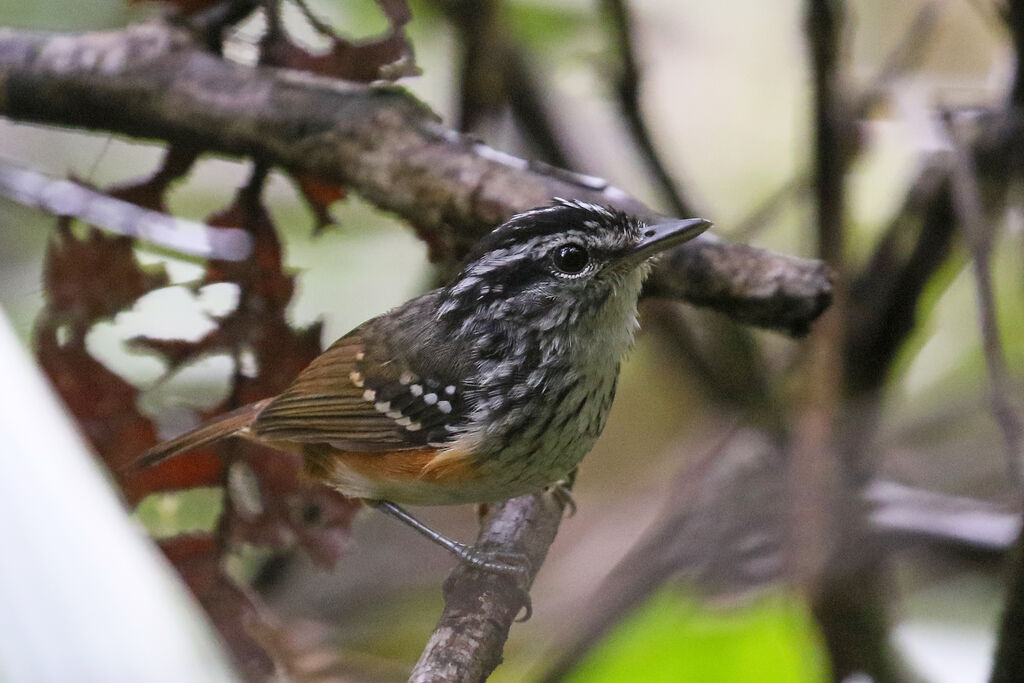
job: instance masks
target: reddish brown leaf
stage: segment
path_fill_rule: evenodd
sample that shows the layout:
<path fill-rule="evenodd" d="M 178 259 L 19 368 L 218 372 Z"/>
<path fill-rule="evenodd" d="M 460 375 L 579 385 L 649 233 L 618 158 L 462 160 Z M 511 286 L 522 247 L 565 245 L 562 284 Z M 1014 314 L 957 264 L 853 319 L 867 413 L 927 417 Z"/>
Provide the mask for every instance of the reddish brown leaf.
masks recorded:
<path fill-rule="evenodd" d="M 405 34 L 404 26 L 411 20 L 412 16 L 406 0 L 376 0 L 388 20 L 389 26 L 387 32 L 375 38 L 362 41 L 351 41 L 341 37 L 326 27 L 320 27 L 320 32 L 331 40 L 331 47 L 323 54 L 312 54 L 291 40 L 283 29 L 279 20 L 273 20 L 261 43 L 261 62 L 265 64 L 307 71 L 321 75 L 357 82 L 370 82 L 380 80 L 396 80 L 401 77 L 419 75 L 419 70 L 415 63 L 414 52 Z"/>
<path fill-rule="evenodd" d="M 152 424 L 138 413 L 135 405 L 136 389 L 97 361 L 87 352 L 82 337 L 72 338 L 61 345 L 58 341 L 57 327 L 51 321 L 43 321 L 37 328 L 34 338 L 41 366 L 77 421 L 81 430 L 95 451 L 115 470 L 124 467 L 146 448 L 157 442 Z M 134 501 L 140 497 L 137 491 L 126 489 L 126 494 Z"/>
<path fill-rule="evenodd" d="M 59 219 L 57 235 L 50 245 L 45 259 L 43 278 L 51 317 L 70 324 L 80 337 L 94 323 L 112 316 L 131 305 L 138 298 L 149 291 L 167 284 L 167 277 L 162 268 L 142 269 L 136 261 L 130 238 L 106 235 L 92 228 L 81 241 L 71 234 L 69 219 Z"/>
<path fill-rule="evenodd" d="M 91 231 L 81 240 L 72 235 L 68 221 L 61 221 L 47 256 L 44 278 L 49 303 L 38 323 L 36 339 L 40 362 L 94 447 L 118 477 L 127 498 L 135 504 L 149 493 L 231 482 L 218 534 L 170 539 L 162 545 L 225 637 L 242 669 L 253 677 L 265 678 L 275 670 L 271 659 L 253 636 L 253 623 L 260 632 L 270 632 L 252 598 L 223 574 L 223 560 L 237 542 L 251 542 L 279 549 L 301 545 L 320 564 L 333 564 L 346 544 L 349 522 L 359 505 L 322 485 L 302 480 L 300 458 L 233 439 L 139 472 L 125 466 L 156 441 L 155 427 L 137 411 L 137 389 L 90 356 L 84 342 L 91 325 L 131 306 L 139 297 L 169 282 L 161 269 L 141 269 L 128 239 Z M 200 356 L 214 353 L 251 354 L 257 370 L 251 377 L 237 371 L 230 395 L 211 415 L 281 392 L 320 351 L 320 326 L 294 331 L 287 323 L 287 310 L 294 288 L 293 278 L 283 270 L 280 244 L 272 220 L 258 199 L 265 174 L 261 169 L 227 209 L 210 218 L 210 224 L 244 229 L 253 238 L 253 253 L 245 262 L 209 261 L 203 283 L 232 282 L 240 288 L 238 308 L 217 321 L 217 328 L 197 341 L 140 337 L 129 343 L 159 355 L 172 370 Z M 154 177 L 110 191 L 116 196 L 162 211 L 168 185 L 187 172 L 196 154 L 172 149 Z M 309 194 L 325 208 L 339 192 L 312 183 Z"/>
<path fill-rule="evenodd" d="M 160 169 L 150 177 L 110 188 L 106 192 L 111 196 L 156 211 L 167 213 L 165 194 L 171 184 L 186 175 L 191 169 L 198 157 L 198 150 L 176 146 L 169 146 Z"/>
<path fill-rule="evenodd" d="M 232 394 L 216 413 L 281 392 L 307 364 L 320 353 L 320 325 L 301 331 L 292 330 L 286 321 L 286 311 L 293 289 L 293 279 L 282 272 L 280 245 L 269 215 L 261 205 L 257 193 L 247 187 L 239 192 L 233 205 L 208 220 L 213 225 L 244 228 L 253 238 L 254 252 L 247 262 L 210 262 L 206 282 L 232 281 L 241 289 L 238 308 L 220 321 L 220 341 L 252 352 L 258 371 L 255 377 L 238 376 Z M 347 536 L 348 524 L 358 505 L 324 486 L 300 480 L 301 463 L 298 457 L 246 443 L 225 444 L 220 452 L 228 459 L 242 461 L 250 469 L 257 486 L 258 514 L 234 507 L 226 526 L 230 539 L 286 548 L 299 542 L 319 563 L 331 564 L 338 558 Z"/>
<path fill-rule="evenodd" d="M 279 40 L 265 50 L 266 63 L 346 80 L 367 83 L 380 80 L 396 80 L 401 77 L 418 75 L 419 71 L 414 62 L 411 47 L 402 32 L 395 32 L 375 40 L 356 44 L 339 38 L 334 41 L 330 50 L 323 54 L 312 54 L 286 39 Z"/>
<path fill-rule="evenodd" d="M 327 227 L 335 224 L 335 219 L 329 214 L 329 208 L 331 204 L 346 197 L 346 192 L 344 188 L 334 184 L 326 183 L 308 175 L 292 175 L 300 192 L 314 214 L 315 221 L 314 234 L 319 234 Z"/>

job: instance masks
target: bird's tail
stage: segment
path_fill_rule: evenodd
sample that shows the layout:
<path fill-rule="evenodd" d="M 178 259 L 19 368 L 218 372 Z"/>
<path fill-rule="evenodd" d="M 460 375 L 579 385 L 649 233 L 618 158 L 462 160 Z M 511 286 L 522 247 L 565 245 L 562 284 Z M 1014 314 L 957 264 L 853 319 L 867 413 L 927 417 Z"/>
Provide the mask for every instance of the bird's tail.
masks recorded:
<path fill-rule="evenodd" d="M 144 468 L 153 466 L 163 461 L 194 449 L 237 434 L 251 424 L 272 399 L 265 399 L 241 407 L 233 411 L 217 417 L 179 436 L 156 445 L 146 451 L 131 464 L 135 468 Z"/>

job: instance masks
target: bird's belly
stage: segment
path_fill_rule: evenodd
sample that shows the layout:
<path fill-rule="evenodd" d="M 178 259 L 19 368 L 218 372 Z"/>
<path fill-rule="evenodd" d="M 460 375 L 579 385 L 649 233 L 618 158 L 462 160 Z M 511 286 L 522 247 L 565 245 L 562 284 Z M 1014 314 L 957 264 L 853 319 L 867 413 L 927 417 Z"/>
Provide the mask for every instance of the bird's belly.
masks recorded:
<path fill-rule="evenodd" d="M 567 477 L 590 450 L 603 429 L 614 396 L 617 373 L 610 375 L 557 397 L 532 414 L 530 419 L 510 420 L 502 432 L 485 440 L 484 451 L 488 452 L 479 465 L 493 483 L 495 488 L 507 494 L 495 496 L 496 500 L 503 499 L 542 489 Z"/>
<path fill-rule="evenodd" d="M 391 453 L 349 453 L 332 449 L 324 460 L 330 468 L 322 469 L 313 464 L 313 452 L 306 451 L 307 467 L 316 478 L 324 480 L 347 496 L 418 505 L 446 505 L 497 502 L 528 493 L 535 493 L 564 478 L 579 464 L 603 429 L 615 389 L 613 377 L 567 393 L 548 405 L 535 405 L 529 416 L 509 414 L 505 420 L 489 420 L 488 424 L 499 429 L 470 433 L 448 448 L 399 451 Z"/>

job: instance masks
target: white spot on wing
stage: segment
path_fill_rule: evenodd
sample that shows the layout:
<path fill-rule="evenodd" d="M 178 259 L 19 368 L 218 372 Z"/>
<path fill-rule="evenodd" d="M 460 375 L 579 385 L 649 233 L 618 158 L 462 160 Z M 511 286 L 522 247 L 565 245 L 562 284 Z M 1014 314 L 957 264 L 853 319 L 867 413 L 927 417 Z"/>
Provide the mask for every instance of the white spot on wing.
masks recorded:
<path fill-rule="evenodd" d="M 357 371 L 352 371 L 349 376 L 350 381 L 357 387 L 363 387 L 364 383 L 364 379 L 362 374 Z"/>
<path fill-rule="evenodd" d="M 451 412 L 452 408 L 451 403 L 447 401 L 441 401 L 437 403 L 437 408 L 443 413 L 447 414 Z"/>
<path fill-rule="evenodd" d="M 363 394 L 364 400 L 369 401 L 374 401 L 376 394 L 375 390 L 371 389 L 367 389 Z"/>

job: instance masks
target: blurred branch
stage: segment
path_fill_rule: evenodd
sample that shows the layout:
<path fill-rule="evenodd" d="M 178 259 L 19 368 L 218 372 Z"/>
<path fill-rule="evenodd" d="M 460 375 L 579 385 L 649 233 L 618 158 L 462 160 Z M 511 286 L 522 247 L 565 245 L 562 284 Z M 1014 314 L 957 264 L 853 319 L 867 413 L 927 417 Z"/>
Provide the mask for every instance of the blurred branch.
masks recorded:
<path fill-rule="evenodd" d="M 998 337 L 988 264 L 988 251 L 991 246 L 991 236 L 986 237 L 986 225 L 972 222 L 965 229 L 971 247 L 982 319 L 983 346 L 990 378 L 993 406 L 1002 429 L 1011 460 L 1020 456 L 1020 430 L 1019 417 L 1015 412 L 1008 418 L 999 414 L 1003 410 L 1013 411 L 1013 407 L 998 408 L 996 402 L 1006 402 L 1006 395 L 998 399 L 996 395 L 1007 390 L 1001 385 L 1006 375 L 1005 363 Z M 1006 605 L 999 629 L 991 679 L 992 683 L 1008 683 L 1024 679 L 1024 530 L 1018 537 L 1010 582 L 1007 588 Z M 994 164 L 1002 172 L 997 176 L 1007 181 L 1011 173 L 1019 180 L 1024 139 L 1020 118 L 1024 109 L 1024 0 L 1009 0 L 1004 17 L 1012 38 L 1016 57 L 1016 67 L 1007 115 L 1002 128 L 1003 139 L 997 140 L 995 145 L 1009 161 L 1004 168 Z M 971 193 L 976 189 L 966 186 L 961 189 L 967 200 L 966 209 L 970 209 Z M 1019 474 L 1021 465 L 1018 461 L 1009 463 Z M 976 214 L 967 219 L 977 220 Z"/>
<path fill-rule="evenodd" d="M 833 483 L 835 477 L 831 439 L 839 399 L 838 347 L 843 321 L 842 312 L 834 309 L 817 327 L 809 342 L 802 374 L 802 390 L 795 406 L 797 413 L 789 445 L 788 472 L 788 496 L 794 531 L 787 557 L 792 578 L 799 584 L 809 588 L 815 585 L 827 560 L 829 542 L 835 517 Z M 815 220 L 813 224 L 819 257 L 834 268 L 842 263 L 845 158 L 847 150 L 841 133 L 845 128 L 839 90 L 838 57 L 842 18 L 842 3 L 831 0 L 807 0 L 805 12 L 805 38 L 809 53 L 813 84 L 814 149 L 812 155 Z"/>
<path fill-rule="evenodd" d="M 1014 551 L 1013 566 L 1007 589 L 1007 597 L 1004 616 L 999 628 L 990 683 L 1018 683 L 1024 679 L 1024 630 L 1024 532 L 1018 538 Z"/>
<path fill-rule="evenodd" d="M 928 0 L 919 9 L 899 41 L 884 59 L 881 68 L 855 104 L 854 109 L 855 118 L 865 118 L 871 109 L 878 104 L 894 81 L 920 62 L 930 44 L 930 39 L 934 33 L 941 15 L 947 4 L 947 0 Z"/>
<path fill-rule="evenodd" d="M 995 194 L 994 206 L 984 206 L 972 155 L 963 137 L 961 126 L 954 115 L 948 122 L 954 150 L 953 187 L 954 206 L 963 229 L 971 252 L 984 357 L 989 378 L 991 407 L 1005 442 L 1008 470 L 1020 486 L 1024 486 L 1024 425 L 1010 398 L 1012 390 L 1007 366 L 999 331 L 991 272 L 991 252 L 997 215 L 1004 205 L 1005 181 L 998 182 L 1000 188 L 991 188 L 988 194 Z"/>
<path fill-rule="evenodd" d="M 573 167 L 555 129 L 537 73 L 531 66 L 522 48 L 509 34 L 508 26 L 501 22 L 501 0 L 434 0 L 434 4 L 440 9 L 454 26 L 462 48 L 462 54 L 459 67 L 460 97 L 458 128 L 462 131 L 479 135 L 487 132 L 487 123 L 495 123 L 506 106 L 510 109 L 536 158 L 562 168 Z"/>
<path fill-rule="evenodd" d="M 817 225 L 818 253 L 821 258 L 834 267 L 841 265 L 843 253 L 844 176 L 848 155 L 849 121 L 843 111 L 843 94 L 840 87 L 838 64 L 843 10 L 841 0 L 807 0 L 806 34 L 810 51 L 814 89 L 815 148 L 814 153 L 814 182 L 817 205 Z"/>
<path fill-rule="evenodd" d="M 526 596 L 511 577 L 473 569 L 461 563 L 452 572 L 445 584 L 445 609 L 410 677 L 410 682 L 457 681 L 468 683 L 484 681 L 501 661 L 503 647 L 513 621 L 524 605 Z M 484 550 L 524 554 L 530 568 L 528 584 L 532 584 L 560 525 L 563 509 L 552 495 L 526 495 L 493 506 L 482 521 L 482 529 L 475 546 Z"/>
<path fill-rule="evenodd" d="M 855 121 L 867 118 L 872 108 L 878 104 L 894 81 L 919 63 L 929 45 L 942 11 L 946 6 L 946 0 L 931 0 L 920 8 L 901 38 L 883 61 L 880 69 L 851 105 L 851 119 Z M 779 212 L 786 202 L 795 196 L 799 198 L 805 193 L 810 182 L 810 172 L 803 168 L 787 180 L 757 205 L 745 218 L 738 222 L 728 234 L 731 240 L 744 241 L 752 237 Z"/>
<path fill-rule="evenodd" d="M 550 648 L 554 662 L 540 679 L 549 683 L 565 678 L 603 637 L 668 581 L 681 582 L 704 601 L 733 603 L 758 594 L 787 580 L 784 548 L 792 529 L 785 512 L 784 454 L 775 439 L 763 432 L 746 428 L 730 428 L 704 456 L 678 473 L 666 497 L 666 504 L 654 522 L 586 602 L 573 627 Z M 960 551 L 1003 552 L 1012 544 L 1020 525 L 1018 507 L 937 493 L 884 480 L 873 480 L 861 495 L 870 523 L 857 557 L 844 559 L 859 565 L 866 558 L 880 558 L 893 550 L 906 548 L 906 541 Z M 847 584 L 848 576 L 835 577 Z"/>
<path fill-rule="evenodd" d="M 659 154 L 641 110 L 640 97 L 641 73 L 638 65 L 633 37 L 632 17 L 626 0 L 602 0 L 601 5 L 608 15 L 612 32 L 612 43 L 618 54 L 619 73 L 617 80 L 618 103 L 626 119 L 629 131 L 645 162 L 674 213 L 681 216 L 696 215 L 693 206 L 685 200 L 680 189 L 673 180 Z"/>
<path fill-rule="evenodd" d="M 869 539 L 869 530 L 856 492 L 868 476 L 862 451 L 847 443 L 844 425 L 849 407 L 844 402 L 843 345 L 847 324 L 847 296 L 841 280 L 835 307 L 814 331 L 806 369 L 806 392 L 792 441 L 789 485 L 795 540 L 788 556 L 796 579 L 814 588 L 813 608 L 829 652 L 834 679 L 841 680 L 858 673 L 881 683 L 906 680 L 910 677 L 889 639 L 886 574 L 876 557 L 862 552 Z M 814 96 L 815 137 L 813 171 L 816 206 L 818 256 L 843 275 L 845 271 L 845 175 L 855 144 L 854 118 L 842 88 L 840 62 L 844 13 L 842 0 L 806 0 L 806 38 L 810 54 Z"/>
<path fill-rule="evenodd" d="M 572 168 L 575 164 L 571 163 L 570 156 L 563 138 L 555 124 L 554 115 L 549 109 L 547 102 L 550 98 L 535 68 L 523 51 L 517 47 L 511 47 L 506 55 L 505 74 L 508 99 L 513 113 L 524 135 L 529 142 L 531 152 L 547 163 L 562 168 Z"/>
<path fill-rule="evenodd" d="M 439 0 L 435 3 L 446 13 L 455 28 L 462 49 L 459 61 L 459 102 L 457 128 L 462 131 L 480 131 L 485 121 L 498 117 L 505 104 L 506 87 L 504 81 L 507 47 L 499 32 L 498 17 L 501 6 L 501 0 Z"/>
<path fill-rule="evenodd" d="M 731 428 L 695 463 L 683 469 L 674 479 L 662 512 L 597 589 L 575 620 L 574 626 L 550 651 L 557 652 L 552 665 L 538 678 L 546 683 L 562 680 L 610 630 L 671 578 L 678 578 L 707 598 L 722 596 L 730 600 L 759 592 L 782 578 L 782 535 L 786 528 L 783 509 L 785 497 L 780 474 L 782 454 L 772 440 L 756 430 Z"/>
<path fill-rule="evenodd" d="M 0 113 L 16 120 L 86 128 L 186 144 L 213 152 L 253 156 L 294 171 L 345 184 L 381 208 L 395 212 L 413 223 L 436 257 L 458 256 L 489 229 L 517 212 L 548 202 L 552 196 L 570 197 L 613 205 L 649 220 L 658 216 L 636 199 L 603 180 L 532 164 L 476 143 L 442 126 L 430 110 L 399 87 L 366 87 L 282 69 L 244 68 L 198 49 L 187 34 L 160 24 L 145 24 L 118 32 L 71 35 L 0 30 Z M 743 322 L 800 333 L 831 301 L 829 270 L 817 262 L 796 259 L 706 236 L 681 247 L 664 260 L 657 273 L 672 293 L 696 304 L 710 306 Z"/>
<path fill-rule="evenodd" d="M 866 396 L 881 388 L 896 355 L 916 323 L 920 295 L 934 274 L 950 256 L 957 221 L 952 207 L 949 154 L 937 151 L 925 159 L 921 170 L 908 191 L 902 209 L 891 221 L 862 272 L 851 283 L 844 354 L 846 391 L 852 397 Z"/>
<path fill-rule="evenodd" d="M 251 238 L 239 229 L 215 227 L 144 208 L 133 203 L 116 198 L 72 180 L 57 180 L 19 166 L 0 158 L 0 195 L 27 206 L 39 209 L 55 216 L 76 218 L 116 234 L 128 236 L 147 244 L 179 254 L 207 259 L 238 261 L 246 259 L 252 250 Z"/>
<path fill-rule="evenodd" d="M 668 364 L 681 368 L 688 378 L 697 382 L 702 390 L 702 400 L 731 414 L 737 411 L 748 420 L 774 434 L 783 432 L 784 405 L 771 378 L 760 346 L 755 339 L 732 322 L 719 317 L 686 310 L 672 302 L 663 300 L 649 300 L 642 306 L 642 325 L 646 334 L 659 333 L 656 338 L 671 342 L 658 349 L 658 356 Z"/>
<path fill-rule="evenodd" d="M 909 540 L 946 545 L 960 549 L 990 551 L 1005 551 L 1011 548 L 1021 527 L 1019 506 L 1002 505 L 983 500 L 949 495 L 908 486 L 893 481 L 875 480 L 864 490 L 863 497 L 870 505 L 869 519 L 878 534 L 895 536 L 903 541 Z"/>

